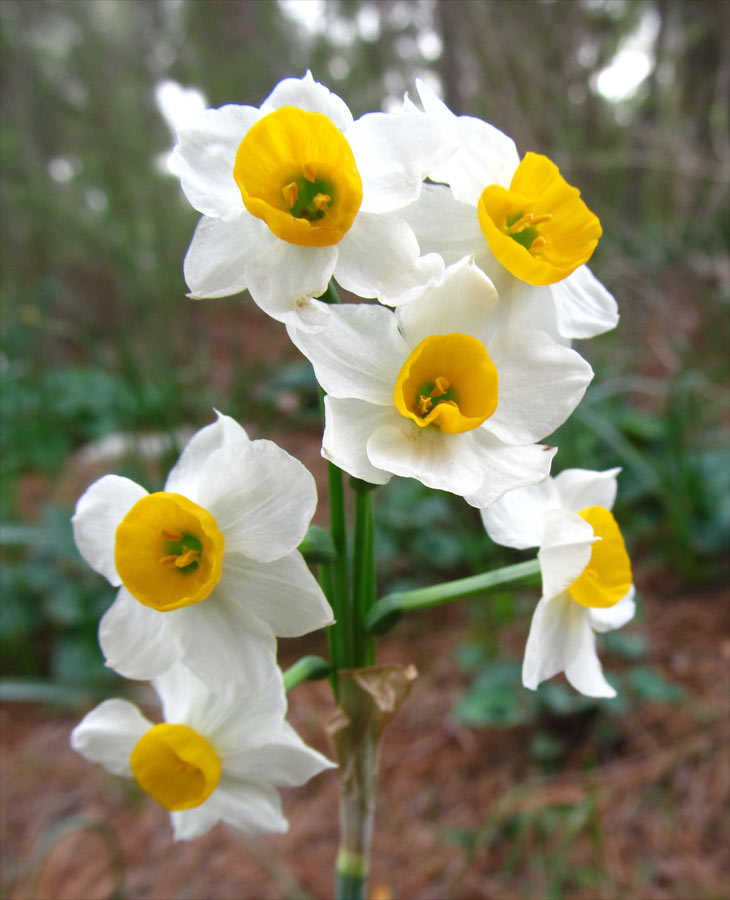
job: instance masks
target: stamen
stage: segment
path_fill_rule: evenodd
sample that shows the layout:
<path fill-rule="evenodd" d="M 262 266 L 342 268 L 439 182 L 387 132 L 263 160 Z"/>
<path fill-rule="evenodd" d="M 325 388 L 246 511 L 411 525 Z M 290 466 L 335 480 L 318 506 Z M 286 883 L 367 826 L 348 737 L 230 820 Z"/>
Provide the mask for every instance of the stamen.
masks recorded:
<path fill-rule="evenodd" d="M 324 211 L 328 207 L 331 202 L 331 198 L 330 195 L 323 193 L 317 193 L 312 200 L 312 204 L 317 211 Z"/>
<path fill-rule="evenodd" d="M 418 404 L 418 411 L 421 416 L 425 416 L 430 410 L 433 404 L 431 397 L 422 395 L 418 396 L 417 406 Z"/>
<path fill-rule="evenodd" d="M 167 541 L 172 542 L 178 542 L 182 541 L 183 537 L 182 533 L 178 531 L 174 531 L 163 529 L 161 533 L 163 538 Z"/>
<path fill-rule="evenodd" d="M 173 554 L 161 557 L 158 561 L 159 564 L 165 566 L 171 565 L 176 563 L 178 556 Z"/>
<path fill-rule="evenodd" d="M 534 239 L 529 248 L 529 251 L 532 253 L 536 252 L 542 249 L 547 245 L 547 241 L 545 237 L 540 235 Z"/>
<path fill-rule="evenodd" d="M 183 568 L 198 560 L 200 557 L 200 552 L 196 550 L 191 549 L 175 558 L 175 566 L 178 568 Z"/>
<path fill-rule="evenodd" d="M 449 380 L 442 376 L 438 376 L 435 381 L 435 385 L 430 394 L 431 397 L 436 398 L 444 395 L 451 386 Z"/>
<path fill-rule="evenodd" d="M 309 182 L 313 183 L 316 178 L 316 171 L 313 164 L 308 162 L 304 164 L 303 168 L 303 172 L 304 176 Z"/>
<path fill-rule="evenodd" d="M 552 213 L 544 213 L 533 218 L 530 224 L 534 227 L 543 224 L 551 219 L 553 215 Z"/>
<path fill-rule="evenodd" d="M 532 225 L 534 217 L 533 213 L 528 212 L 521 216 L 507 228 L 507 233 L 511 234 L 519 232 Z"/>
<path fill-rule="evenodd" d="M 296 203 L 298 196 L 298 188 L 295 182 L 292 182 L 282 188 L 282 195 L 287 206 L 291 209 Z"/>

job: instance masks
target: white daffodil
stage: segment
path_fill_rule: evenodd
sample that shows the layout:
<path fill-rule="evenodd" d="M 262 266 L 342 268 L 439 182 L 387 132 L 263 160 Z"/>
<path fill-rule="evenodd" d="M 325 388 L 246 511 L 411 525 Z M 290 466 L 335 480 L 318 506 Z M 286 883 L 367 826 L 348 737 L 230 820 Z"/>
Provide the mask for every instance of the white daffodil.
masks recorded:
<path fill-rule="evenodd" d="M 434 121 L 407 100 L 397 114 L 371 113 L 354 120 L 345 102 L 307 74 L 301 79 L 290 78 L 280 82 L 260 107 L 230 105 L 208 110 L 179 128 L 173 163 L 190 204 L 203 214 L 186 257 L 183 271 L 193 298 L 228 297 L 247 288 L 255 302 L 276 319 L 287 322 L 296 316 L 299 327 L 320 327 L 324 311 L 308 301 L 324 293 L 333 275 L 343 288 L 393 306 L 408 299 L 414 287 L 440 275 L 444 264 L 437 254 L 422 257 L 411 227 L 394 213 L 417 199 L 427 170 L 452 150 Z"/>
<path fill-rule="evenodd" d="M 595 632 L 605 632 L 621 627 L 633 617 L 635 610 L 631 565 L 619 527 L 610 511 L 616 496 L 618 468 L 600 472 L 571 468 L 539 484 L 508 493 L 481 514 L 489 536 L 499 544 L 520 549 L 538 546 L 544 593 L 534 612 L 526 647 L 523 668 L 523 684 L 535 690 L 539 683 L 562 671 L 578 691 L 592 697 L 613 697 L 616 693 L 604 676 L 596 651 Z"/>
<path fill-rule="evenodd" d="M 215 691 L 232 682 L 263 683 L 275 665 L 275 636 L 297 636 L 332 623 L 332 612 L 322 592 L 297 549 L 316 507 L 316 489 L 312 476 L 302 464 L 269 440 L 251 441 L 235 420 L 219 414 L 217 421 L 194 434 L 168 478 L 163 491 L 151 493 L 129 479 L 108 474 L 90 486 L 78 502 L 73 521 L 75 543 L 90 566 L 120 588 L 116 600 L 100 621 L 99 640 L 108 665 L 127 677 L 145 680 L 161 675 L 177 659 L 181 659 Z"/>
<path fill-rule="evenodd" d="M 119 699 L 106 700 L 86 715 L 70 736 L 72 748 L 89 760 L 101 764 L 113 774 L 135 778 L 140 787 L 170 811 L 175 840 L 198 838 L 221 820 L 247 833 L 281 833 L 288 830 L 277 786 L 298 786 L 334 764 L 303 742 L 285 719 L 287 703 L 280 671 L 275 667 L 259 691 L 244 694 L 231 685 L 224 693 L 214 694 L 185 666 L 178 662 L 152 683 L 162 702 L 164 721 L 156 725 L 147 719 L 133 703 Z"/>
<path fill-rule="evenodd" d="M 616 301 L 586 266 L 602 232 L 599 220 L 581 200 L 579 190 L 565 182 L 556 165 L 544 156 L 530 152 L 520 161 L 514 142 L 499 130 L 477 118 L 454 115 L 423 82 L 417 84 L 425 112 L 433 118 L 448 141 L 456 140 L 460 147 L 448 160 L 429 170 L 429 178 L 442 184 L 425 185 L 421 197 L 402 214 L 412 226 L 423 252 L 437 250 L 448 264 L 470 253 L 479 267 L 491 278 L 508 313 L 525 327 L 538 328 L 562 340 L 591 337 L 615 327 L 618 321 Z"/>
<path fill-rule="evenodd" d="M 421 290 L 420 295 L 394 312 L 383 307 L 362 304 L 331 307 L 327 328 L 315 333 L 288 328 L 291 339 L 312 362 L 320 385 L 326 390 L 323 455 L 354 476 L 374 484 L 385 484 L 393 474 L 416 478 L 428 486 L 462 495 L 474 506 L 485 507 L 510 489 L 542 480 L 548 474 L 554 449 L 534 444 L 557 428 L 577 406 L 592 376 L 592 369 L 578 354 L 539 331 L 512 328 L 495 313 L 499 300 L 490 280 L 467 258 L 448 268 L 441 282 Z"/>

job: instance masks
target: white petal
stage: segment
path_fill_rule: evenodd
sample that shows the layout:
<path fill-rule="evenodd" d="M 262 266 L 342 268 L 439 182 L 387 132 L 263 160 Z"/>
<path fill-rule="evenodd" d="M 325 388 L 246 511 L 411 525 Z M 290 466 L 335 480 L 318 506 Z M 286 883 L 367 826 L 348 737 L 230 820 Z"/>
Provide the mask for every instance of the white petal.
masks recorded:
<path fill-rule="evenodd" d="M 295 731 L 286 722 L 282 722 L 278 733 L 261 746 L 246 751 L 226 760 L 226 770 L 238 778 L 255 780 L 262 777 L 278 786 L 291 787 L 302 785 L 316 775 L 327 769 L 337 766 L 320 753 L 306 745 Z"/>
<path fill-rule="evenodd" d="M 201 836 L 215 826 L 220 820 L 220 816 L 217 810 L 211 804 L 212 797 L 201 805 L 191 809 L 171 812 L 170 817 L 173 828 L 174 840 L 191 840 Z"/>
<path fill-rule="evenodd" d="M 301 463 L 271 441 L 259 440 L 251 442 L 240 442 L 220 447 L 210 455 L 200 471 L 197 488 L 197 500 L 214 518 L 225 540 L 225 552 L 235 551 L 265 562 L 281 557 L 296 548 L 306 532 L 317 504 L 316 487 L 313 477 Z"/>
<path fill-rule="evenodd" d="M 500 296 L 504 302 L 510 323 L 515 327 L 545 332 L 558 343 L 569 346 L 571 341 L 560 334 L 558 324 L 556 306 L 551 286 L 533 286 L 514 278 L 496 259 L 490 251 L 479 253 L 477 262 L 493 280 Z"/>
<path fill-rule="evenodd" d="M 604 608 L 589 608 L 589 620 L 593 630 L 602 633 L 614 630 L 623 626 L 633 619 L 636 610 L 635 597 L 635 589 L 633 585 L 624 597 L 612 607 Z"/>
<path fill-rule="evenodd" d="M 614 503 L 617 491 L 617 477 L 621 470 L 619 467 L 601 472 L 581 469 L 566 469 L 555 477 L 555 486 L 557 490 L 562 508 L 576 512 L 587 507 L 596 505 L 611 509 Z"/>
<path fill-rule="evenodd" d="M 114 475 L 107 475 L 93 483 L 78 500 L 72 522 L 75 543 L 84 560 L 96 571 L 104 576 L 114 586 L 121 585 L 121 580 L 117 572 L 114 559 L 116 530 L 122 520 L 135 503 L 148 493 L 143 488 L 129 479 Z"/>
<path fill-rule="evenodd" d="M 418 92 L 426 112 L 435 117 L 442 128 L 456 136 L 460 143 L 459 149 L 443 164 L 433 168 L 429 174 L 432 180 L 449 184 L 457 200 L 476 206 L 480 196 L 485 187 L 491 184 L 498 184 L 508 188 L 520 160 L 514 142 L 498 129 L 477 118 L 465 116 L 456 117 L 423 81 L 417 80 Z"/>
<path fill-rule="evenodd" d="M 548 510 L 559 508 L 559 499 L 552 479 L 547 479 L 540 483 L 510 491 L 481 512 L 482 520 L 490 538 L 500 545 L 521 549 L 539 546 L 542 541 L 544 519 Z"/>
<path fill-rule="evenodd" d="M 231 684 L 242 683 L 247 690 L 257 690 L 269 680 L 275 667 L 276 642 L 270 628 L 247 611 L 244 604 L 230 600 L 215 590 L 212 595 L 199 603 L 163 614 L 174 618 L 169 627 L 175 631 L 182 661 L 215 693 L 225 691 Z"/>
<path fill-rule="evenodd" d="M 246 268 L 246 281 L 251 297 L 266 313 L 279 321 L 297 323 L 299 307 L 309 308 L 311 298 L 319 296 L 325 292 L 334 271 L 338 254 L 337 246 L 319 247 L 308 247 L 291 244 L 277 238 L 267 246 L 266 252 L 248 261 Z"/>
<path fill-rule="evenodd" d="M 456 202 L 448 186 L 437 184 L 424 184 L 419 198 L 413 203 L 399 211 L 398 215 L 412 227 L 422 253 L 436 252 L 441 254 L 447 264 L 451 264 L 488 246 L 480 227 L 476 207 Z"/>
<path fill-rule="evenodd" d="M 187 443 L 174 467 L 170 471 L 165 486 L 165 491 L 179 493 L 197 502 L 197 485 L 200 473 L 210 454 L 222 446 L 242 441 L 247 443 L 249 439 L 245 430 L 232 418 L 216 411 L 216 421 L 198 430 Z"/>
<path fill-rule="evenodd" d="M 374 405 L 358 399 L 337 398 L 329 396 L 324 397 L 325 415 L 325 428 L 323 436 L 322 455 L 342 469 L 357 478 L 375 484 L 385 484 L 391 479 L 391 473 L 375 467 L 369 459 L 366 448 L 369 437 L 382 425 L 390 421 L 394 412 L 399 415 L 394 407 Z"/>
<path fill-rule="evenodd" d="M 464 498 L 469 504 L 478 508 L 485 508 L 511 490 L 540 482 L 548 476 L 553 458 L 558 449 L 538 444 L 529 444 L 521 446 L 509 446 L 490 434 L 481 426 L 467 435 L 479 457 L 482 466 L 483 482 L 480 488 Z"/>
<path fill-rule="evenodd" d="M 617 326 L 619 318 L 616 300 L 586 266 L 582 265 L 565 279 L 556 283 L 551 286 L 556 308 L 559 332 L 565 337 L 577 339 L 588 338 L 604 333 Z"/>
<path fill-rule="evenodd" d="M 498 404 L 495 413 L 485 422 L 485 428 L 508 443 L 530 443 L 549 435 L 567 419 L 580 402 L 593 375 L 591 367 L 577 352 L 556 343 L 542 332 L 515 330 L 509 334 L 502 332 L 491 335 L 486 347 L 499 373 Z"/>
<path fill-rule="evenodd" d="M 550 599 L 542 597 L 534 611 L 526 646 L 522 672 L 523 686 L 533 690 L 543 681 L 566 669 L 581 654 L 584 643 L 593 641 L 593 637 L 584 608 L 575 602 L 565 593 Z"/>
<path fill-rule="evenodd" d="M 267 113 L 284 106 L 293 106 L 311 112 L 318 112 L 327 116 L 343 132 L 353 125 L 352 114 L 343 100 L 321 83 L 315 81 L 308 70 L 303 79 L 289 78 L 280 81 L 261 106 L 261 113 Z"/>
<path fill-rule="evenodd" d="M 235 553 L 227 553 L 224 559 L 224 572 L 221 585 L 232 601 L 244 604 L 248 610 L 269 626 L 277 637 L 296 637 L 334 623 L 332 611 L 320 587 L 298 550 L 285 556 L 270 563 L 262 563 Z"/>
<path fill-rule="evenodd" d="M 586 696 L 611 698 L 616 696 L 616 691 L 605 679 L 596 651 L 596 643 L 594 634 L 590 627 L 588 617 L 584 618 L 585 625 L 583 637 L 577 655 L 565 668 L 565 674 L 567 679 L 572 686 Z"/>
<path fill-rule="evenodd" d="M 363 182 L 362 212 L 387 213 L 407 205 L 418 197 L 423 181 L 430 169 L 449 156 L 457 147 L 455 136 L 450 139 L 434 118 L 423 113 L 411 103 L 406 103 L 395 113 L 369 113 L 358 119 L 346 135 L 355 156 L 357 167 Z"/>
<path fill-rule="evenodd" d="M 566 591 L 585 569 L 591 559 L 592 545 L 596 539 L 591 525 L 575 513 L 563 510 L 552 510 L 547 512 L 544 518 L 544 536 L 538 555 L 541 568 L 544 596 L 548 598 L 554 597 Z"/>
<path fill-rule="evenodd" d="M 460 434 L 446 434 L 435 428 L 422 428 L 393 410 L 400 421 L 380 427 L 372 434 L 367 443 L 367 454 L 374 466 L 397 475 L 414 478 L 431 488 L 448 491 L 462 496 L 476 492 L 482 483 L 483 475 L 478 454 L 474 452 L 469 442 Z"/>
<path fill-rule="evenodd" d="M 447 268 L 441 281 L 422 290 L 414 301 L 397 309 L 398 324 L 410 347 L 414 347 L 427 337 L 438 334 L 464 333 L 483 341 L 499 299 L 491 282 L 469 258 L 465 257 Z"/>
<path fill-rule="evenodd" d="M 139 739 L 152 727 L 152 723 L 144 717 L 135 705 L 127 701 L 119 699 L 111 699 L 105 701 L 88 713 L 71 733 L 71 745 L 74 750 L 90 761 L 101 764 L 113 774 L 134 777 L 128 760 Z"/>
<path fill-rule="evenodd" d="M 175 148 L 175 168 L 181 180 L 181 186 L 190 204 L 203 214 L 217 218 L 230 219 L 235 218 L 243 207 L 240 191 L 233 177 L 233 171 L 237 149 L 245 134 L 260 116 L 259 110 L 251 106 L 228 105 L 215 109 L 208 109 L 178 128 L 178 144 Z"/>
<path fill-rule="evenodd" d="M 297 347 L 313 364 L 318 381 L 330 396 L 356 398 L 380 405 L 393 405 L 393 388 L 410 349 L 398 331 L 396 317 L 388 310 L 372 304 L 343 304 L 331 307 L 326 328 L 316 333 L 305 333 L 298 329 L 289 328 L 290 337 Z"/>
<path fill-rule="evenodd" d="M 339 255 L 334 274 L 339 284 L 345 289 L 365 298 L 375 297 L 382 303 L 392 306 L 407 302 L 422 287 L 440 278 L 443 272 L 443 261 L 436 253 L 421 257 L 418 243 L 409 225 L 402 219 L 393 214 L 381 215 L 359 212 L 352 226 L 339 243 Z"/>
<path fill-rule="evenodd" d="M 139 602 L 122 586 L 115 601 L 103 616 L 99 626 L 99 641 L 107 666 L 128 678 L 146 680 L 162 674 L 174 661 L 178 654 L 175 638 L 168 630 L 166 617 L 173 614 L 158 611 Z"/>
<path fill-rule="evenodd" d="M 282 812 L 280 797 L 277 790 L 265 781 L 245 781 L 223 776 L 218 786 L 205 805 L 223 821 L 237 828 L 245 834 L 258 834 L 283 833 L 288 830 L 288 824 Z"/>
<path fill-rule="evenodd" d="M 196 728 L 207 736 L 227 767 L 229 759 L 262 745 L 279 734 L 287 709 L 287 702 L 282 673 L 278 667 L 274 667 L 268 679 L 251 691 L 241 694 L 241 689 L 245 689 L 245 685 L 231 684 L 223 694 L 212 696 L 206 705 L 196 707 L 192 712 Z"/>
<path fill-rule="evenodd" d="M 276 240 L 263 222 L 243 210 L 235 218 L 228 220 L 206 217 L 200 219 L 184 260 L 184 277 L 190 291 L 189 296 L 194 299 L 204 299 L 230 296 L 239 293 L 247 287 L 246 266 L 250 260 L 262 256 Z"/>

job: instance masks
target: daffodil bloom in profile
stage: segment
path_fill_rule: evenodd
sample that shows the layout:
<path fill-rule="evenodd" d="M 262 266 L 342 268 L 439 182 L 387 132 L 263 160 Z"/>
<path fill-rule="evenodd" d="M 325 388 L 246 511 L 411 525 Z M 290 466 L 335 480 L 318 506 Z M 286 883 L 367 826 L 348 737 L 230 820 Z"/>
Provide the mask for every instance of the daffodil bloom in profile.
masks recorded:
<path fill-rule="evenodd" d="M 597 217 L 586 205 L 577 188 L 567 183 L 556 165 L 544 155 L 529 152 L 520 160 L 514 142 L 499 130 L 475 117 L 455 116 L 422 81 L 417 86 L 425 110 L 459 145 L 457 152 L 429 171 L 429 177 L 440 184 L 426 184 L 420 197 L 402 214 L 412 225 L 423 251 L 439 250 L 447 264 L 470 253 L 479 267 L 491 278 L 504 304 L 503 312 L 527 327 L 539 328 L 564 341 L 591 337 L 613 328 L 619 319 L 615 300 L 586 266 L 603 232 Z"/>
<path fill-rule="evenodd" d="M 246 833 L 281 833 L 288 830 L 277 786 L 298 786 L 334 764 L 314 749 L 307 746 L 285 720 L 287 704 L 280 670 L 275 667 L 258 691 L 246 692 L 234 684 L 215 695 L 186 667 L 178 662 L 152 683 L 162 703 L 164 721 L 156 724 L 148 720 L 133 703 L 119 699 L 106 700 L 86 715 L 71 734 L 71 747 L 91 762 L 99 763 L 113 774 L 134 778 L 140 787 L 169 811 L 176 840 L 197 838 L 222 820 Z"/>
<path fill-rule="evenodd" d="M 413 300 L 393 311 L 376 305 L 350 304 L 332 307 L 326 329 L 309 333 L 289 327 L 290 338 L 313 363 L 318 380 L 326 392 L 323 455 L 354 476 L 374 484 L 385 484 L 393 474 L 417 479 L 429 487 L 456 493 L 478 508 L 486 506 L 510 489 L 542 480 L 548 473 L 555 450 L 535 443 L 556 429 L 577 406 L 592 376 L 592 368 L 577 354 L 540 331 L 512 328 L 497 313 L 499 300 L 490 280 L 467 257 L 447 269 L 441 282 L 422 289 Z"/>
<path fill-rule="evenodd" d="M 75 542 L 88 564 L 121 590 L 100 623 L 99 640 L 108 665 L 126 677 L 144 680 L 161 675 L 177 659 L 181 659 L 215 691 L 233 682 L 257 685 L 268 679 L 275 664 L 275 636 L 297 636 L 332 623 L 332 614 L 325 597 L 297 549 L 316 507 L 316 490 L 313 478 L 303 465 L 269 440 L 251 441 L 235 420 L 219 414 L 217 421 L 194 434 L 168 478 L 163 491 L 151 493 L 129 479 L 108 474 L 91 485 L 78 501 L 73 523 Z"/>
<path fill-rule="evenodd" d="M 248 289 L 254 301 L 273 317 L 285 322 L 297 317 L 299 326 L 319 327 L 324 313 L 308 300 L 324 293 L 333 275 L 343 288 L 393 306 L 408 299 L 413 288 L 439 275 L 444 267 L 439 255 L 422 257 L 411 227 L 394 214 L 417 198 L 427 169 L 452 150 L 435 122 L 407 100 L 397 113 L 370 113 L 355 122 L 345 102 L 307 74 L 301 79 L 291 78 L 281 81 L 260 107 L 233 105 L 208 110 L 179 128 L 174 163 L 189 203 L 203 214 L 185 259 L 185 277 L 193 298 L 224 297 Z"/>
<path fill-rule="evenodd" d="M 524 549 L 537 546 L 542 575 L 543 595 L 534 612 L 526 647 L 523 668 L 523 684 L 535 690 L 539 683 L 562 671 L 578 691 L 591 697 L 613 697 L 617 693 L 604 677 L 596 651 L 595 632 L 605 632 L 621 627 L 633 618 L 635 608 L 631 564 L 620 529 L 611 511 L 616 496 L 618 468 L 600 472 L 578 469 L 568 469 L 542 483 L 510 492 L 481 514 L 489 536 L 501 545 Z"/>

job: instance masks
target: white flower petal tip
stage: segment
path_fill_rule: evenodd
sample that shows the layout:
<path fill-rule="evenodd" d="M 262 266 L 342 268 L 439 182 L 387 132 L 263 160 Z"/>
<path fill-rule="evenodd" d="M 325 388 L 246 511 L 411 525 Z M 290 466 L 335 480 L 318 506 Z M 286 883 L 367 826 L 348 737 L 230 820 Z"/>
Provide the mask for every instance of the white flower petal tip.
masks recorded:
<path fill-rule="evenodd" d="M 315 481 L 307 468 L 271 441 L 251 441 L 243 428 L 231 418 L 216 411 L 216 421 L 194 433 L 168 477 L 164 490 L 150 494 L 130 480 L 108 475 L 90 487 L 79 502 L 74 519 L 74 533 L 83 558 L 121 590 L 99 624 L 99 640 L 108 667 L 129 678 L 145 680 L 159 676 L 179 657 L 216 690 L 231 682 L 255 687 L 270 677 L 275 664 L 276 636 L 300 635 L 331 624 L 333 614 L 321 590 L 296 549 L 306 532 L 317 505 Z"/>
<path fill-rule="evenodd" d="M 410 301 L 390 312 L 381 307 L 344 305 L 330 308 L 328 327 L 313 335 L 290 329 L 292 340 L 313 364 L 318 381 L 326 391 L 323 454 L 355 477 L 381 484 L 394 474 L 418 479 L 428 486 L 464 496 L 475 507 L 485 507 L 511 489 L 541 481 L 548 475 L 555 450 L 535 443 L 560 425 L 578 404 L 593 372 L 577 353 L 539 332 L 515 332 L 499 313 L 499 300 L 491 280 L 466 256 L 447 268 L 433 283 L 420 287 Z M 463 398 L 462 407 L 451 396 Z"/>
<path fill-rule="evenodd" d="M 564 672 L 570 684 L 586 696 L 607 698 L 616 696 L 615 689 L 606 681 L 597 655 L 595 632 L 607 632 L 623 626 L 634 617 L 635 605 L 630 562 L 619 527 L 609 510 L 615 501 L 617 468 L 601 472 L 569 468 L 541 484 L 507 493 L 481 516 L 492 540 L 522 549 L 537 545 L 543 584 L 543 596 L 535 609 L 526 646 L 523 667 L 523 684 L 531 689 L 560 672 Z"/>
<path fill-rule="evenodd" d="M 283 833 L 288 828 L 277 786 L 299 786 L 334 765 L 317 751 L 307 746 L 285 720 L 286 700 L 281 672 L 277 668 L 256 692 L 242 692 L 234 685 L 214 694 L 185 666 L 178 662 L 152 683 L 163 705 L 164 721 L 153 726 L 132 703 L 121 700 L 107 700 L 88 714 L 71 734 L 72 747 L 91 761 L 102 764 L 112 773 L 136 779 L 141 788 L 169 811 L 176 840 L 188 840 L 202 835 L 221 821 L 247 834 Z M 169 756 L 177 757 L 182 762 L 171 779 Z M 165 755 L 159 756 L 160 741 L 165 746 Z"/>

